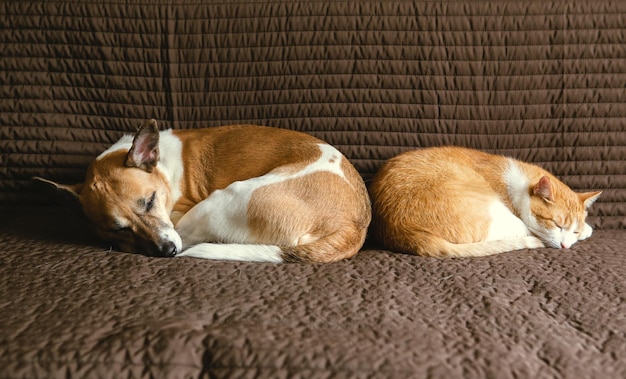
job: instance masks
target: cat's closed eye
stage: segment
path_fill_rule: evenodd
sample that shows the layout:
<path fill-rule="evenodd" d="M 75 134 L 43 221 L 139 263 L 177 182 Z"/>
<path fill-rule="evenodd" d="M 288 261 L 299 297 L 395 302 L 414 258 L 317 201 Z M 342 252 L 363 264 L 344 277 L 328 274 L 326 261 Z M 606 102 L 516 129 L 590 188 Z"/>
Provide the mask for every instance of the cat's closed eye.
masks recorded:
<path fill-rule="evenodd" d="M 563 228 L 560 223 L 552 219 L 540 217 L 545 223 L 546 225 L 551 226 L 554 228 L 560 229 L 562 230 Z"/>

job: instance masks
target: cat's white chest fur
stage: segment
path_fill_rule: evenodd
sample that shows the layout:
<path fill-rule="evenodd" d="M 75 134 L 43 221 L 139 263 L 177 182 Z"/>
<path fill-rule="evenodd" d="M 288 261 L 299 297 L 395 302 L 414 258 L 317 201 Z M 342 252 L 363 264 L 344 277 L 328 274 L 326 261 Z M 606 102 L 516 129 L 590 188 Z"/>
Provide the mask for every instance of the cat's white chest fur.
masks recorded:
<path fill-rule="evenodd" d="M 519 215 L 524 224 L 532 230 L 536 229 L 536 223 L 530 211 L 530 196 L 528 191 L 530 182 L 520 167 L 513 160 L 509 160 L 509 164 L 503 175 L 503 180 L 506 185 L 508 194 L 513 207 Z"/>
<path fill-rule="evenodd" d="M 486 239 L 486 241 L 493 241 L 510 239 L 528 236 L 531 235 L 530 231 L 521 219 L 514 215 L 508 207 L 499 200 L 494 200 L 489 207 L 489 212 L 491 217 L 491 221 Z"/>

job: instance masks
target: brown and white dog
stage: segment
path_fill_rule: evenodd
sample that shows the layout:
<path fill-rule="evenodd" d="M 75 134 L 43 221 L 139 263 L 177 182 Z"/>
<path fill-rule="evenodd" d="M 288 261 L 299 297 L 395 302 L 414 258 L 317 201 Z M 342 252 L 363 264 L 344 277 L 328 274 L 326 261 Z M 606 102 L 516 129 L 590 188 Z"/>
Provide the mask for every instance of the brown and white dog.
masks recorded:
<path fill-rule="evenodd" d="M 134 136 L 125 136 L 99 156 L 89 167 L 84 183 L 72 186 L 62 185 L 40 178 L 36 178 L 79 201 L 83 211 L 101 238 L 118 244 L 122 250 L 160 256 L 187 256 L 210 259 L 276 262 L 329 262 L 351 257 L 362 247 L 371 217 L 370 202 L 364 182 L 353 166 L 337 149 L 307 134 L 277 128 L 243 125 L 191 130 L 159 131 L 156 120 L 148 120 Z"/>

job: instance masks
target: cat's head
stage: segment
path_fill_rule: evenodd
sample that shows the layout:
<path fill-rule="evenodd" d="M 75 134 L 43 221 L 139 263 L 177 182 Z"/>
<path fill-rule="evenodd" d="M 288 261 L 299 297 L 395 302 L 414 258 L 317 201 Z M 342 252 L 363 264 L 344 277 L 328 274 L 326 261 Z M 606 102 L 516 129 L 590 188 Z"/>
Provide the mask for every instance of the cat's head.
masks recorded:
<path fill-rule="evenodd" d="M 555 248 L 569 248 L 578 241 L 590 237 L 592 229 L 585 221 L 587 214 L 587 210 L 598 198 L 602 192 L 595 192 L 577 193 L 556 179 L 544 176 L 531 188 L 530 212 L 533 219 L 529 226 L 530 230 L 548 246 Z"/>

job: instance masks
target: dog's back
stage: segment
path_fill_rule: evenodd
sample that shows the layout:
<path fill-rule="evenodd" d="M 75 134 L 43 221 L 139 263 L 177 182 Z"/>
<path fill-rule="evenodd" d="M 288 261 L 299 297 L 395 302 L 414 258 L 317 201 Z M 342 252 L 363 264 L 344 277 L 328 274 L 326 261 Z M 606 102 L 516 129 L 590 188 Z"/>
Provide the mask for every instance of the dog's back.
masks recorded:
<path fill-rule="evenodd" d="M 196 203 L 176 226 L 184 242 L 191 245 L 182 255 L 210 258 L 214 256 L 230 255 L 235 246 L 220 246 L 203 242 L 215 241 L 242 245 L 235 248 L 248 260 L 327 262 L 343 259 L 355 255 L 363 244 L 371 217 L 369 200 L 363 180 L 355 169 L 337 149 L 309 135 L 286 130 L 251 126 L 222 127 L 205 135 L 208 140 L 201 144 L 203 157 L 221 163 L 202 167 L 207 171 L 201 193 L 196 192 L 197 188 L 182 197 L 175 207 L 180 211 L 189 204 Z M 193 133 L 181 132 L 181 140 L 196 145 Z M 185 167 L 198 167 L 188 161 Z M 195 203 L 192 197 L 203 200 Z M 198 223 L 202 218 L 208 222 Z M 193 152 L 196 159 L 199 153 Z"/>
<path fill-rule="evenodd" d="M 148 120 L 133 137 L 126 136 L 98 157 L 88 169 L 85 183 L 73 186 L 66 186 L 46 181 L 79 202 L 85 214 L 102 238 L 118 244 L 123 250 L 162 256 L 184 255 L 205 258 L 281 262 L 289 261 L 330 262 L 353 256 L 363 245 L 371 216 L 370 202 L 363 180 L 347 159 L 335 148 L 310 135 L 283 129 L 246 125 L 159 132 L 156 120 Z"/>

